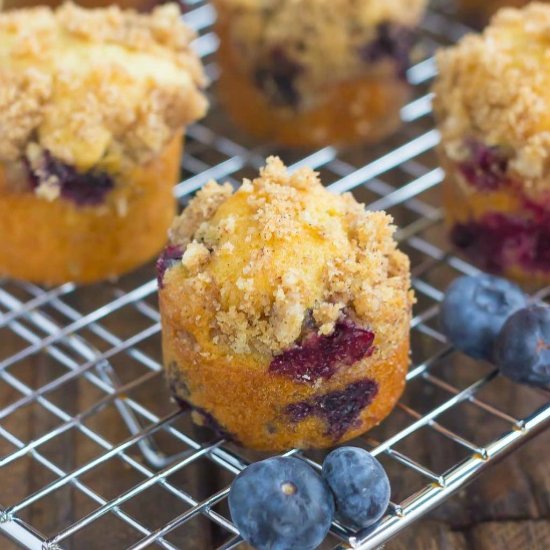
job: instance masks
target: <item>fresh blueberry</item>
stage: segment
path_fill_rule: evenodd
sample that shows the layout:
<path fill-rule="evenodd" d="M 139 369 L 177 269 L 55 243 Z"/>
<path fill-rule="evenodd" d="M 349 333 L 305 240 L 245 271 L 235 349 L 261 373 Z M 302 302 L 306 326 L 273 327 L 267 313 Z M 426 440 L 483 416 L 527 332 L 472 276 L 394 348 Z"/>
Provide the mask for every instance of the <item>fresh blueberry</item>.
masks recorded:
<path fill-rule="evenodd" d="M 370 453 L 363 449 L 352 447 L 341 447 L 331 452 L 326 458 L 323 464 L 323 476 L 332 490 L 336 503 L 336 509 L 341 516 L 350 522 L 361 528 L 365 528 L 373 524 L 380 519 L 387 509 L 390 497 L 390 484 L 386 473 L 381 465 Z"/>
<path fill-rule="evenodd" d="M 508 318 L 519 309 L 527 305 L 527 300 L 525 295 L 518 286 L 504 279 L 486 274 L 472 276 L 464 276 L 453 282 L 446 292 L 441 308 L 441 323 L 443 331 L 451 343 L 458 349 L 472 357 L 490 360 L 493 358 L 494 343 L 500 330 Z"/>
<path fill-rule="evenodd" d="M 495 349 L 495 359 L 503 375 L 517 382 L 536 385 L 550 385 L 550 307 L 534 305 L 518 311 L 507 320 L 497 339 Z"/>
<path fill-rule="evenodd" d="M 251 465 L 238 475 L 231 487 L 229 495 L 229 507 L 232 519 L 243 539 L 259 550 L 312 550 L 321 544 L 329 530 L 334 514 L 334 502 L 328 486 L 310 466 L 301 460 L 293 457 L 275 457 Z"/>

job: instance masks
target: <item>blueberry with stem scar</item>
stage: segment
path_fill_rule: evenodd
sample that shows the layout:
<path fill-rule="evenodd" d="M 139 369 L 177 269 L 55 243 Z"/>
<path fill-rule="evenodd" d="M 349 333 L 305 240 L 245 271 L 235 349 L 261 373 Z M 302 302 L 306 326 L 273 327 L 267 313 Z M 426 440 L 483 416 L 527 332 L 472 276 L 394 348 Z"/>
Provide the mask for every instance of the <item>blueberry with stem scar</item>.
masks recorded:
<path fill-rule="evenodd" d="M 313 550 L 321 544 L 328 532 L 334 515 L 334 504 L 333 497 L 326 483 L 310 466 L 300 459 L 292 457 L 274 457 L 251 465 L 238 475 L 231 487 L 229 495 L 229 506 L 231 517 L 243 539 L 259 550 Z"/>

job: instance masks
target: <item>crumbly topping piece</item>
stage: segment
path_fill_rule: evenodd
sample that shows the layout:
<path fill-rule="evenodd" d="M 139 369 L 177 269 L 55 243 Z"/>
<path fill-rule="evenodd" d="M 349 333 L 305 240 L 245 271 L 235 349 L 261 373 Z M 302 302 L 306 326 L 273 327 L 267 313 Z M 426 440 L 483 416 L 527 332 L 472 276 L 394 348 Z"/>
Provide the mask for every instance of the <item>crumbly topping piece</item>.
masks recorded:
<path fill-rule="evenodd" d="M 350 194 L 334 196 L 323 187 L 316 173 L 305 167 L 290 174 L 279 158 L 271 157 L 256 179 L 248 181 L 233 195 L 229 185 L 219 186 L 212 182 L 199 192 L 175 223 L 171 233 L 171 243 L 184 249 L 184 264 L 192 260 L 193 270 L 173 268 L 166 278 L 163 293 L 190 297 L 177 302 L 186 330 L 193 331 L 198 341 L 205 332 L 215 342 L 224 343 L 235 353 L 260 353 L 272 355 L 286 350 L 299 340 L 304 329 L 314 323 L 319 334 L 332 334 L 338 320 L 346 316 L 374 331 L 381 354 L 399 339 L 409 323 L 412 300 L 408 258 L 397 250 L 391 217 L 382 212 L 367 212 Z M 197 330 L 196 313 L 200 312 L 207 326 Z"/>
<path fill-rule="evenodd" d="M 439 76 L 434 88 L 436 96 L 434 106 L 440 129 L 445 153 L 454 160 L 461 161 L 465 140 L 473 138 L 489 146 L 500 146 L 511 152 L 510 170 L 516 173 L 528 189 L 548 190 L 550 184 L 550 4 L 534 3 L 522 9 L 502 9 L 493 19 L 482 35 L 468 35 L 457 45 L 438 54 Z"/>
<path fill-rule="evenodd" d="M 200 90 L 205 81 L 200 61 L 189 45 L 195 34 L 182 22 L 177 4 L 167 4 L 146 15 L 113 7 L 88 11 L 68 2 L 55 11 L 45 8 L 18 10 L 0 14 L 0 161 L 15 161 L 21 158 L 28 143 L 35 142 L 64 163 L 86 170 L 92 167 L 116 171 L 130 165 L 146 162 L 157 154 L 188 123 L 202 116 L 206 109 L 206 101 Z"/>
<path fill-rule="evenodd" d="M 425 0 L 216 0 L 222 27 L 226 29 L 239 55 L 239 61 L 253 71 L 261 71 L 263 66 L 273 65 L 277 70 L 296 76 L 296 86 L 303 95 L 310 95 L 322 91 L 328 82 L 363 74 L 365 70 L 372 71 L 372 63 L 366 63 L 361 53 L 366 48 L 376 39 L 377 25 L 388 24 L 400 27 L 415 28 L 419 22 L 427 4 Z"/>
<path fill-rule="evenodd" d="M 187 207 L 178 218 L 174 221 L 169 233 L 169 238 L 172 243 L 177 244 L 183 248 L 187 247 L 194 234 L 203 224 L 211 219 L 221 204 L 229 198 L 233 192 L 232 186 L 228 183 L 219 186 L 215 181 L 211 180 L 197 192 L 196 196 L 192 199 Z"/>

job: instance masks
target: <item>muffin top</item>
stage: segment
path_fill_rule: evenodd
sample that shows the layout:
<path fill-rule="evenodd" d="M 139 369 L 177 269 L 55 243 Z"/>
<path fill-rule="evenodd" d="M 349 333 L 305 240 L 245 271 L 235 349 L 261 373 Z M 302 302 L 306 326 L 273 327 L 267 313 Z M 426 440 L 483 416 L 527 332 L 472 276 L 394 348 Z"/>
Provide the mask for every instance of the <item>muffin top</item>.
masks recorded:
<path fill-rule="evenodd" d="M 438 60 L 440 75 L 435 85 L 435 111 L 439 122 L 446 154 L 456 161 L 463 161 L 468 154 L 468 141 L 476 140 L 490 147 L 498 147 L 509 163 L 509 171 L 516 174 L 527 187 L 547 190 L 550 186 L 550 4 L 534 3 L 522 9 L 502 9 L 493 19 L 482 35 L 468 35 L 456 46 L 439 53 Z"/>
<path fill-rule="evenodd" d="M 418 23 L 427 4 L 425 0 L 214 0 L 221 14 L 222 27 L 225 13 L 229 15 L 227 31 L 238 50 L 239 61 L 257 71 L 255 77 L 261 83 L 265 71 L 275 72 L 277 78 L 296 80 L 298 88 L 305 88 L 304 93 L 311 94 L 340 78 L 347 78 L 371 69 L 376 62 L 389 60 L 403 66 L 413 42 L 411 31 Z"/>
<path fill-rule="evenodd" d="M 340 19 L 355 19 L 357 24 L 365 24 L 374 25 L 387 20 L 404 23 L 415 20 L 427 4 L 426 0 L 287 0 L 215 0 L 221 5 L 244 11 L 260 11 L 287 18 L 289 23 L 296 22 L 296 14 L 305 14 L 304 20 L 309 20 L 315 25 L 320 14 L 327 11 L 333 16 L 337 14 Z M 289 31 L 286 26 L 281 32 Z"/>
<path fill-rule="evenodd" d="M 211 181 L 200 191 L 173 225 L 170 235 L 171 244 L 158 264 L 162 301 L 172 305 L 163 309 L 173 322 L 192 336 L 206 354 L 212 346 L 227 346 L 227 353 L 253 353 L 271 357 L 288 349 L 313 330 L 320 335 L 331 335 L 338 323 L 349 322 L 374 332 L 374 346 L 382 352 L 403 337 L 403 330 L 408 330 L 412 300 L 408 258 L 396 249 L 390 216 L 382 212 L 368 212 L 349 194 L 339 196 L 331 194 L 322 185 L 316 173 L 305 167 L 290 174 L 279 158 L 271 157 L 256 179 L 246 180 L 235 193 L 229 183 L 221 186 Z"/>
<path fill-rule="evenodd" d="M 25 156 L 29 146 L 42 148 L 57 159 L 80 170 L 96 168 L 112 171 L 149 161 L 188 123 L 204 115 L 207 103 L 199 88 L 205 84 L 200 62 L 189 46 L 194 34 L 182 21 L 177 4 L 162 5 L 148 15 L 113 8 L 89 10 L 67 3 L 54 11 L 45 7 L 0 13 L 0 162 L 16 161 Z"/>

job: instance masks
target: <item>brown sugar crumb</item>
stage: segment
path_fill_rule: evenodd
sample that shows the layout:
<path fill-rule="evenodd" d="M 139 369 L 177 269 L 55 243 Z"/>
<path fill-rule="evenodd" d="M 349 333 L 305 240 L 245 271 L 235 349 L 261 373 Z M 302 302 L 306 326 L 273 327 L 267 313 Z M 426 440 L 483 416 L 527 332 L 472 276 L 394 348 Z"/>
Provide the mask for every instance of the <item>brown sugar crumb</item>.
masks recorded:
<path fill-rule="evenodd" d="M 88 11 L 69 2 L 54 11 L 48 8 L 26 9 L 0 13 L 0 128 L 2 135 L 0 146 L 0 161 L 18 161 L 22 156 L 28 143 L 35 142 L 61 161 L 85 170 L 95 167 L 115 172 L 150 160 L 187 124 L 204 115 L 207 103 L 200 89 L 206 82 L 200 62 L 190 44 L 195 35 L 182 21 L 177 4 L 167 4 L 146 15 L 113 7 Z"/>
<path fill-rule="evenodd" d="M 200 227 L 205 222 L 209 221 L 223 202 L 232 195 L 233 189 L 229 182 L 219 186 L 215 181 L 209 181 L 204 187 L 200 189 L 183 212 L 174 222 L 170 231 L 170 239 L 174 244 L 178 244 L 183 248 L 187 246 L 194 234 Z"/>
<path fill-rule="evenodd" d="M 35 128 L 39 126 L 43 118 L 43 112 L 45 104 L 51 94 L 52 80 L 50 76 L 40 71 L 30 68 L 18 74 L 8 74 L 0 69 L 0 136 L 0 159 L 9 160 L 14 160 L 18 158 L 25 147 L 30 135 Z"/>
<path fill-rule="evenodd" d="M 434 88 L 436 96 L 434 106 L 442 136 L 443 147 L 450 158 L 460 162 L 464 149 L 464 139 L 474 138 L 490 146 L 502 146 L 511 152 L 510 169 L 518 174 L 527 187 L 543 190 L 548 189 L 550 170 L 550 5 L 534 2 L 523 9 L 502 9 L 494 18 L 482 34 L 466 36 L 459 44 L 438 54 L 439 76 Z"/>
<path fill-rule="evenodd" d="M 238 52 L 240 62 L 250 71 L 260 70 L 275 60 L 278 67 L 293 75 L 297 92 L 311 96 L 319 93 L 329 83 L 364 73 L 368 66 L 359 54 L 360 50 L 375 40 L 378 25 L 386 24 L 414 28 L 421 18 L 427 4 L 426 0 L 302 0 L 298 3 L 294 0 L 215 0 L 222 21 L 227 19 L 231 38 Z"/>
<path fill-rule="evenodd" d="M 332 195 L 322 185 L 316 173 L 306 167 L 290 174 L 279 158 L 270 157 L 258 177 L 233 194 L 229 184 L 221 186 L 211 182 L 201 190 L 174 224 L 170 240 L 185 249 L 184 258 L 190 253 L 193 259 L 200 249 L 199 274 L 183 273 L 168 280 L 167 288 L 176 281 L 184 295 L 199 291 L 190 304 L 187 300 L 181 307 L 206 311 L 207 332 L 236 353 L 262 353 L 273 355 L 287 349 L 298 341 L 305 325 L 313 322 L 319 334 L 329 335 L 343 315 L 375 331 L 377 344 L 382 348 L 393 341 L 409 321 L 412 302 L 408 258 L 396 249 L 390 217 L 382 212 L 368 212 L 349 195 L 342 196 Z M 200 289 L 195 283 L 199 275 L 207 277 L 209 284 Z"/>

